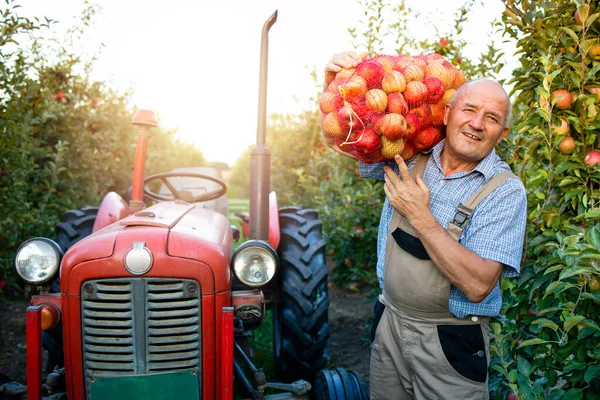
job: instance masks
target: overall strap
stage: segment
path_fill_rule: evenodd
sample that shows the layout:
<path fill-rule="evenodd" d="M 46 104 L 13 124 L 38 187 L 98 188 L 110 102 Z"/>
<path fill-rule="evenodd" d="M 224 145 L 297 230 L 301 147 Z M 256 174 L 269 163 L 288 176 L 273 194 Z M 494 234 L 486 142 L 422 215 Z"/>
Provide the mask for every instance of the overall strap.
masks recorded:
<path fill-rule="evenodd" d="M 459 205 L 456 210 L 455 214 L 448 226 L 447 231 L 457 242 L 470 219 L 474 210 L 486 197 L 507 180 L 516 176 L 510 171 L 503 171 L 493 177 L 476 191 L 474 195 L 470 197 L 467 201 Z"/>
<path fill-rule="evenodd" d="M 429 153 L 421 153 L 418 157 L 416 162 L 411 172 L 411 176 L 415 179 L 416 179 L 417 174 L 423 176 L 424 171 L 426 167 L 426 165 L 431 155 L 430 151 Z"/>

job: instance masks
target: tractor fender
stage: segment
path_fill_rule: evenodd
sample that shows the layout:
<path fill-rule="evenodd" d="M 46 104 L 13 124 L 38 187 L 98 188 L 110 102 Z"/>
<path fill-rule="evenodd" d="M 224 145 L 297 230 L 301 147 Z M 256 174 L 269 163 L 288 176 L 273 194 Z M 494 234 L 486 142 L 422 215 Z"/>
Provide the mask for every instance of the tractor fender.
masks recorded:
<path fill-rule="evenodd" d="M 93 227 L 92 232 L 95 232 L 107 226 L 128 216 L 129 214 L 129 209 L 127 204 L 123 199 L 123 198 L 116 193 L 111 191 L 105 195 L 100 205 Z"/>
<path fill-rule="evenodd" d="M 277 249 L 280 241 L 280 237 L 279 214 L 277 200 L 276 192 L 272 191 L 269 195 L 269 223 L 268 240 L 273 249 Z"/>

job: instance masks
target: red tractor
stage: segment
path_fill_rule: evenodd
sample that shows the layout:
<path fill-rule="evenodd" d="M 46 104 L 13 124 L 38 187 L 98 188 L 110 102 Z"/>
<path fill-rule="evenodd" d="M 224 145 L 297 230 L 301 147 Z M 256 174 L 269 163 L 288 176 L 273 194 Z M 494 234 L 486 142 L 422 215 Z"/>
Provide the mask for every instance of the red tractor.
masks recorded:
<path fill-rule="evenodd" d="M 269 194 L 270 152 L 265 145 L 266 119 L 266 92 L 268 32 L 278 16 L 276 11 L 264 24 L 262 35 L 257 144 L 251 153 L 251 191 L 248 223 L 249 239 L 234 249 L 234 236 L 240 232 L 228 220 L 226 185 L 213 169 L 182 169 L 143 178 L 149 129 L 158 124 L 152 112 L 139 110 L 132 119 L 138 130 L 130 204 L 115 193 L 108 193 L 99 206 L 67 211 L 63 221 L 57 225 L 57 239 L 33 238 L 20 245 L 15 261 L 17 272 L 25 281 L 40 288 L 26 311 L 27 347 L 27 399 L 32 400 L 48 395 L 56 399 L 233 399 L 235 385 L 241 396 L 255 399 L 272 398 L 366 399 L 365 383 L 357 373 L 342 369 L 324 370 L 327 360 L 326 343 L 329 335 L 327 278 L 321 224 L 317 212 L 293 207 L 278 209 L 274 193 Z M 251 360 L 251 330 L 261 325 L 268 308 L 272 313 L 274 358 L 280 383 L 271 382 Z M 48 349 L 47 381 L 42 383 L 42 347 Z M 2 386 L 0 392 L 18 394 L 20 388 L 10 384 Z"/>

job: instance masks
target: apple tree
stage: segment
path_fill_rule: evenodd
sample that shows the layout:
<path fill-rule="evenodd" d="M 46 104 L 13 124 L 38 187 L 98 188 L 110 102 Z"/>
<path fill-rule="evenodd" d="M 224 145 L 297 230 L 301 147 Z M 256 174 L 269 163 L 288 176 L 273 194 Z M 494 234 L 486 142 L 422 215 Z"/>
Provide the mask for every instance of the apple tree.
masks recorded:
<path fill-rule="evenodd" d="M 516 41 L 519 64 L 512 75 L 514 106 L 514 117 L 511 135 L 502 148 L 502 153 L 525 184 L 528 194 L 528 219 L 525 250 L 520 279 L 504 282 L 505 318 L 492 325 L 495 333 L 492 388 L 495 397 L 503 397 L 509 391 L 528 399 L 600 399 L 600 191 L 600 167 L 596 150 L 598 145 L 600 69 L 600 15 L 596 4 L 585 0 L 561 2 L 506 0 L 502 24 L 504 34 Z"/>

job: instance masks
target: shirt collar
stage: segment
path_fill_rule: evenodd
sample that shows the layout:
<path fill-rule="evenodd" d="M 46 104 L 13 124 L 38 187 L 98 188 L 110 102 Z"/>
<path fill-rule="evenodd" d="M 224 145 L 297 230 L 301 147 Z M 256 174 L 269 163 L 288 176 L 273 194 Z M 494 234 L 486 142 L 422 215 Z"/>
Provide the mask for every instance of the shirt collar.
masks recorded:
<path fill-rule="evenodd" d="M 491 152 L 482 160 L 480 162 L 474 169 L 470 171 L 453 174 L 453 177 L 458 177 L 463 176 L 475 171 L 480 173 L 484 176 L 486 181 L 487 181 L 494 176 L 494 166 L 498 157 L 495 152 L 494 147 Z M 445 144 L 445 138 L 432 148 L 432 157 L 435 163 L 439 170 L 443 173 L 440 157 Z"/>

